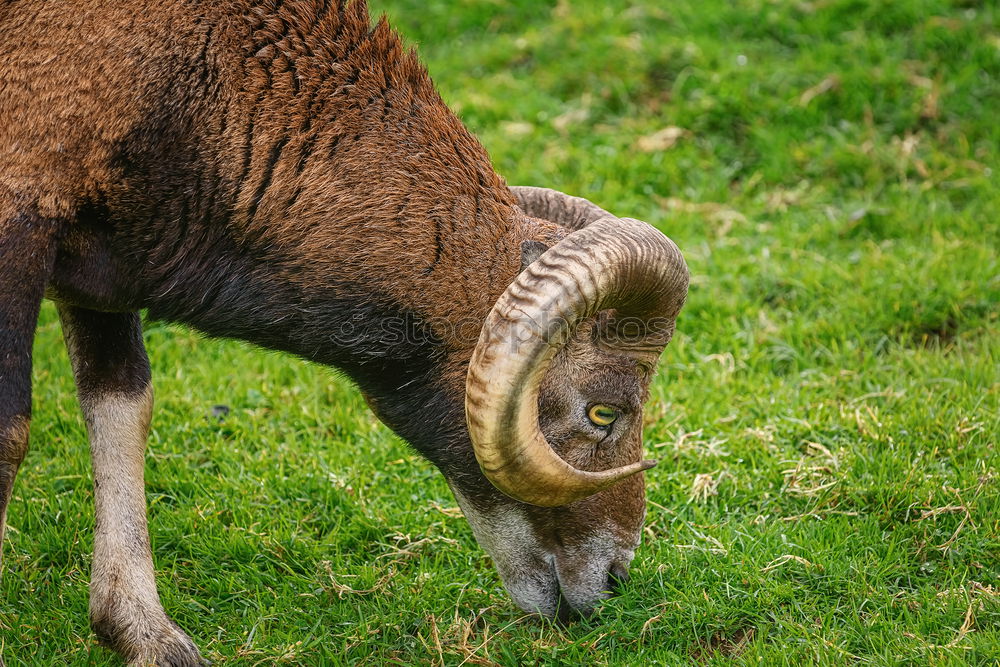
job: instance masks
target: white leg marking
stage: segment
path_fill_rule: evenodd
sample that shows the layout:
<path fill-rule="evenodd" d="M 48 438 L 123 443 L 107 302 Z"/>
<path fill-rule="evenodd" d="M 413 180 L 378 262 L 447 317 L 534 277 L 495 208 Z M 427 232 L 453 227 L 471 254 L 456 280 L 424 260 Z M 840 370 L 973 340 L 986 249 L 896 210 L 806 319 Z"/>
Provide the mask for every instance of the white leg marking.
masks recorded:
<path fill-rule="evenodd" d="M 124 655 L 131 664 L 203 665 L 195 644 L 165 615 L 158 597 L 149 542 L 144 489 L 144 454 L 152 407 L 152 390 L 149 386 L 142 395 L 109 394 L 81 398 L 90 438 L 95 489 L 96 523 L 90 604 L 91 623 L 98 634 Z"/>

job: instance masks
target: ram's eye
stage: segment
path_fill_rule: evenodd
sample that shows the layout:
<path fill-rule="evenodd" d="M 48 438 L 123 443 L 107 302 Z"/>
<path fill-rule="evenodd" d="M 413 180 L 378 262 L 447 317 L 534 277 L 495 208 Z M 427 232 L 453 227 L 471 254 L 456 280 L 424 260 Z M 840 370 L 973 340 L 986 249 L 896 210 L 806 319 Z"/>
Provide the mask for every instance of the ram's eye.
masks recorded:
<path fill-rule="evenodd" d="M 598 404 L 590 407 L 588 411 L 588 417 L 597 426 L 605 427 L 610 425 L 615 422 L 619 415 L 618 410 L 612 407 L 605 405 Z"/>

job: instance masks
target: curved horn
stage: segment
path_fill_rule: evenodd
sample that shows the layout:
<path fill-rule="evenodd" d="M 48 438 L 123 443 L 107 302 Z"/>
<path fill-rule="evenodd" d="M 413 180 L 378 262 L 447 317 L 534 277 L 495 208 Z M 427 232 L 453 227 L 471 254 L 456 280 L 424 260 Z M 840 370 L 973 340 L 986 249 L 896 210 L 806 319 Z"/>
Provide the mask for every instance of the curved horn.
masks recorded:
<path fill-rule="evenodd" d="M 576 469 L 556 454 L 538 426 L 538 390 L 550 362 L 581 321 L 607 309 L 616 309 L 620 317 L 634 317 L 646 321 L 660 317 L 668 335 L 687 294 L 688 270 L 677 245 L 653 227 L 637 220 L 616 218 L 584 200 L 580 200 L 604 214 L 564 238 L 518 275 L 494 306 L 485 323 L 471 361 L 466 383 L 466 414 L 471 439 L 483 473 L 501 491 L 518 500 L 540 506 L 561 506 L 596 493 L 656 463 L 644 461 L 608 471 L 592 472 Z M 567 210 L 558 201 L 545 210 L 550 213 Z"/>
<path fill-rule="evenodd" d="M 514 195 L 520 208 L 529 216 L 551 221 L 572 230 L 581 229 L 598 220 L 605 218 L 615 218 L 612 214 L 586 199 L 568 195 L 552 189 L 527 186 L 510 186 L 510 190 Z"/>

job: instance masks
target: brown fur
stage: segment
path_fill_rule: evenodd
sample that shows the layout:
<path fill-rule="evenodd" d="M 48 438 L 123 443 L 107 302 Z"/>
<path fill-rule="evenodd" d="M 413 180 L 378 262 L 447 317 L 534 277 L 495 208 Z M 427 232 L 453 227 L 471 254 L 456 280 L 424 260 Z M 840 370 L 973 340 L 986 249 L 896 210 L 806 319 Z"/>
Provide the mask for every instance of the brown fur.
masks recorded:
<path fill-rule="evenodd" d="M 204 3 L 197 12 L 182 3 L 84 3 L 67 16 L 59 4 L 26 1 L 7 4 L 0 14 L 9 36 L 0 46 L 4 77 L 0 83 L 0 146 L 16 147 L 5 153 L 0 187 L 28 202 L 38 214 L 82 228 L 64 248 L 54 287 L 69 300 L 123 311 L 158 306 L 156 294 L 169 294 L 177 273 L 198 268 L 186 266 L 198 242 L 272 253 L 284 276 L 305 289 L 336 288 L 364 277 L 364 286 L 404 309 L 449 321 L 482 317 L 517 271 L 517 248 L 522 239 L 540 233 L 535 223 L 519 215 L 483 149 L 440 100 L 422 66 L 382 19 L 371 29 L 364 3 L 286 2 L 276 12 L 244 3 Z M 107 247 L 121 264 L 82 276 L 79 267 L 104 258 Z"/>
<path fill-rule="evenodd" d="M 91 614 L 96 632 L 134 663 L 195 664 L 200 660 L 192 642 L 165 617 L 156 594 L 142 495 L 142 454 L 152 401 L 137 311 L 196 327 L 210 334 L 238 338 L 342 368 L 357 382 L 377 415 L 439 466 L 469 506 L 498 520 L 507 511 L 528 517 L 533 530 L 565 552 L 564 570 L 584 558 L 598 526 L 610 525 L 621 554 L 633 546 L 642 514 L 642 481 L 636 479 L 568 508 L 553 511 L 524 507 L 497 492 L 480 473 L 466 432 L 463 408 L 465 372 L 485 315 L 521 269 L 521 244 L 528 239 L 557 243 L 568 230 L 524 215 L 480 146 L 442 102 L 423 67 L 382 19 L 372 27 L 364 1 L 313 0 L 120 2 L 17 0 L 0 4 L 0 304 L 0 433 L 0 516 L 5 510 L 16 470 L 26 447 L 25 426 L 30 410 L 30 344 L 43 292 L 58 303 L 87 422 L 98 492 Z M 565 457 L 581 467 L 611 467 L 636 458 L 641 441 L 641 410 L 600 449 L 594 432 L 564 426 L 580 419 L 579 397 L 560 397 L 565 382 L 644 396 L 649 374 L 629 385 L 634 360 L 602 353 L 581 341 L 581 352 L 565 354 L 542 410 L 542 424 Z M 608 576 L 606 559 L 589 576 L 589 597 L 573 605 L 585 610 Z M 408 336 L 392 338 L 385 328 L 403 319 Z M 608 366 L 622 370 L 591 381 L 587 374 Z M 535 608 L 552 614 L 548 599 Z"/>

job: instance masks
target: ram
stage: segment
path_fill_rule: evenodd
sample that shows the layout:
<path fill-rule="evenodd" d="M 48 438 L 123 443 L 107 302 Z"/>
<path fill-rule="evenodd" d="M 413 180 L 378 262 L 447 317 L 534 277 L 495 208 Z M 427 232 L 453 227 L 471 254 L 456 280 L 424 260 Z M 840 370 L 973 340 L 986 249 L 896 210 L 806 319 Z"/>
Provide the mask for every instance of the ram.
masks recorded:
<path fill-rule="evenodd" d="M 89 434 L 96 510 L 90 615 L 95 634 L 133 663 L 201 664 L 198 648 L 164 613 L 156 589 L 145 511 L 142 464 L 153 396 L 139 313 L 338 367 L 353 379 L 378 417 L 440 469 L 516 604 L 548 616 L 587 612 L 625 577 L 640 536 L 644 507 L 641 452 L 642 407 L 658 357 L 668 342 L 687 291 L 688 271 L 676 246 L 652 226 L 616 217 L 584 200 L 537 188 L 509 188 L 493 170 L 487 154 L 444 104 L 415 56 L 382 19 L 372 24 L 365 3 L 316 0 L 118 2 L 15 0 L 0 4 L 0 344 L 0 514 L 5 516 L 16 474 L 27 450 L 31 399 L 31 345 L 42 298 L 56 302 Z"/>

